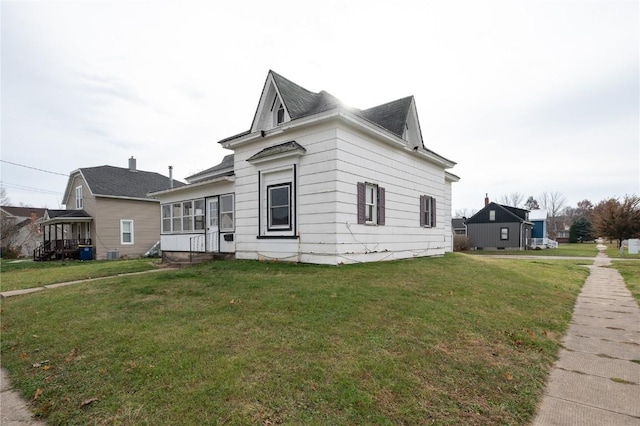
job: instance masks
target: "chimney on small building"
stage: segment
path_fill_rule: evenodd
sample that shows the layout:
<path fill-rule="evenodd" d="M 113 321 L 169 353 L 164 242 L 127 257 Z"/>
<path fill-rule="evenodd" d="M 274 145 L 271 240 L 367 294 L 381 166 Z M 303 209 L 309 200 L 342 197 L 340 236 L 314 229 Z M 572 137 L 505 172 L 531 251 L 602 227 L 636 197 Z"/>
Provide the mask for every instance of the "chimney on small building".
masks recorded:
<path fill-rule="evenodd" d="M 174 184 L 173 183 L 172 166 L 168 166 L 169 174 L 169 185 L 170 189 L 173 189 Z"/>
<path fill-rule="evenodd" d="M 131 158 L 127 161 L 129 161 L 129 170 L 132 171 L 137 171 L 136 168 L 136 160 L 132 155 Z"/>
<path fill-rule="evenodd" d="M 488 206 L 489 202 L 488 193 L 486 193 L 485 196 L 484 203 L 485 207 Z"/>

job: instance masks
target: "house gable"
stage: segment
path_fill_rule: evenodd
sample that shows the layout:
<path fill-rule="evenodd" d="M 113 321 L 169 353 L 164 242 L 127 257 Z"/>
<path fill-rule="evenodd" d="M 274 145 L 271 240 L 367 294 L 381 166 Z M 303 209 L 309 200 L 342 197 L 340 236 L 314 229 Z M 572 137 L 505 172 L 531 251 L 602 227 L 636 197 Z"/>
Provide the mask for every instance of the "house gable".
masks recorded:
<path fill-rule="evenodd" d="M 493 223 L 523 222 L 527 222 L 527 210 L 520 209 L 491 202 L 466 221 L 466 224 Z M 491 211 L 495 211 L 492 215 Z M 493 220 L 491 219 L 493 215 Z"/>
<path fill-rule="evenodd" d="M 279 125 L 302 117 L 336 108 L 341 106 L 340 101 L 325 91 L 314 93 L 292 82 L 273 71 L 269 71 L 250 130 L 251 133 L 273 129 Z"/>

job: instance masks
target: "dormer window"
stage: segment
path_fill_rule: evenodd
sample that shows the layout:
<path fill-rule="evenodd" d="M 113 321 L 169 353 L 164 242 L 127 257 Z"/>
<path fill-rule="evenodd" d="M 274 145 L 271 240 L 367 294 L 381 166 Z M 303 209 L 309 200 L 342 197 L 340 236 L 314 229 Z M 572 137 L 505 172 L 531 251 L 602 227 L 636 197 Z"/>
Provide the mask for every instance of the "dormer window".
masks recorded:
<path fill-rule="evenodd" d="M 281 124 L 285 121 L 285 110 L 283 105 L 278 96 L 276 94 L 272 105 L 271 110 L 273 117 L 273 126 L 277 126 Z"/>
<path fill-rule="evenodd" d="M 277 111 L 277 119 L 276 124 L 278 125 L 284 122 L 284 108 L 282 104 L 281 103 Z"/>

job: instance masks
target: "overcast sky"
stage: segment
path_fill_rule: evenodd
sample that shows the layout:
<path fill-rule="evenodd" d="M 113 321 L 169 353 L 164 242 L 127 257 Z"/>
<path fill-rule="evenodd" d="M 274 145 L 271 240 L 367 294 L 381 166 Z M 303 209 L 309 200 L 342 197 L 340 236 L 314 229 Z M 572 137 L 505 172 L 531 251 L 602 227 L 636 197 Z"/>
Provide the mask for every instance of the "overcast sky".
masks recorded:
<path fill-rule="evenodd" d="M 309 7 L 302 1 L 85 1 L 1 1 L 1 178 L 11 203 L 59 209 L 68 174 L 78 168 L 105 165 L 127 167 L 128 157 L 136 157 L 138 169 L 166 174 L 170 164 L 178 180 L 217 164 L 227 152 L 216 141 L 249 129 L 269 68 L 315 93 L 324 89 L 351 106 L 363 109 L 414 94 L 426 147 L 458 163 L 451 171 L 462 178 L 453 188 L 453 210 L 482 208 L 485 192 L 493 200 L 513 192 L 536 197 L 543 192 L 561 191 L 571 206 L 585 198 L 595 202 L 611 196 L 640 193 L 639 1 L 342 1 L 322 0 Z"/>

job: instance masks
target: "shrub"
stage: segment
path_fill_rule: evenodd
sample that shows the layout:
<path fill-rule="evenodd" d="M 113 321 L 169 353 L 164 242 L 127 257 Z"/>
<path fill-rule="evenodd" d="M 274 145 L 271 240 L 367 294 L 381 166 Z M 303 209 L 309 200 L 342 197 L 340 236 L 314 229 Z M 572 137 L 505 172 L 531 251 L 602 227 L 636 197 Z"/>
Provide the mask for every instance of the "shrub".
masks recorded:
<path fill-rule="evenodd" d="M 463 235 L 456 235 L 454 236 L 453 249 L 455 251 L 465 251 L 469 249 L 469 240 L 467 236 Z"/>
<path fill-rule="evenodd" d="M 19 246 L 17 247 L 7 246 L 0 249 L 0 257 L 6 259 L 17 259 L 21 254 L 21 247 Z"/>

